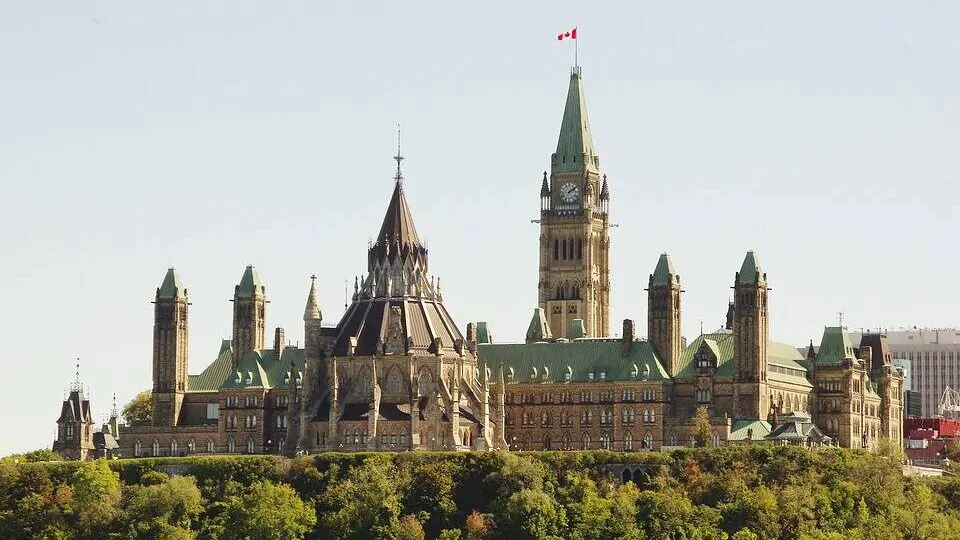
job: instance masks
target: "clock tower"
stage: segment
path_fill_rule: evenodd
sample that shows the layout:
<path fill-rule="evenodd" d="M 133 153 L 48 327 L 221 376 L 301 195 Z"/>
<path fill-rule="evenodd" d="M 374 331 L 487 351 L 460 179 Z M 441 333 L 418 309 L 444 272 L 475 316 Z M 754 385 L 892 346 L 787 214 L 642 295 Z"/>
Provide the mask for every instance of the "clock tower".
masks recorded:
<path fill-rule="evenodd" d="M 556 151 L 552 154 L 550 173 L 544 172 L 541 189 L 540 250 L 538 301 L 545 314 L 553 337 L 568 337 L 572 320 L 582 319 L 587 337 L 609 336 L 610 305 L 609 300 L 609 193 L 605 176 L 599 173 L 599 158 L 594 149 L 579 66 L 571 71 L 567 96 Z"/>

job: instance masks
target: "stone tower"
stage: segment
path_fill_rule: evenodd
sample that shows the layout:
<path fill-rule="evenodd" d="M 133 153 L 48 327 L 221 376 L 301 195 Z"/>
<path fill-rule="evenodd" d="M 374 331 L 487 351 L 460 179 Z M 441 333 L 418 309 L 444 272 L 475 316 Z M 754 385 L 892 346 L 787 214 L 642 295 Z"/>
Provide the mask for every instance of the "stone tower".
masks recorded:
<path fill-rule="evenodd" d="M 177 426 L 186 389 L 188 370 L 188 307 L 187 290 L 182 287 L 178 273 L 174 268 L 169 268 L 161 285 L 157 290 L 154 302 L 155 312 L 153 351 L 153 422 L 155 426 Z"/>
<path fill-rule="evenodd" d="M 267 302 L 265 294 L 265 289 L 258 273 L 252 265 L 247 265 L 239 284 L 235 287 L 233 324 L 233 369 L 235 370 L 239 360 L 247 351 L 263 349 L 265 334 L 265 307 Z"/>
<path fill-rule="evenodd" d="M 552 154 L 550 175 L 544 172 L 541 190 L 540 255 L 538 297 L 539 307 L 545 311 L 553 338 L 567 337 L 572 319 L 583 319 L 587 337 L 609 336 L 610 303 L 609 298 L 609 191 L 605 177 L 599 174 L 599 158 L 595 152 L 588 120 L 580 70 L 579 66 L 572 71 L 556 151 Z"/>
<path fill-rule="evenodd" d="M 94 458 L 93 421 L 89 400 L 85 395 L 83 387 L 80 381 L 78 360 L 75 380 L 71 385 L 68 395 L 62 404 L 61 413 L 57 421 L 58 431 L 52 449 L 66 459 L 71 460 L 85 460 Z"/>
<path fill-rule="evenodd" d="M 763 271 L 753 250 L 747 252 L 740 271 L 735 274 L 733 308 L 734 378 L 738 395 L 735 412 L 738 417 L 765 419 L 768 413 L 769 401 L 766 382 L 767 362 L 767 349 L 769 333 L 766 275 Z"/>
<path fill-rule="evenodd" d="M 648 294 L 648 340 L 659 356 L 667 372 L 672 376 L 683 349 L 682 343 L 680 319 L 681 309 L 680 299 L 681 295 L 680 276 L 676 274 L 671 259 L 667 253 L 662 253 L 654 271 L 649 277 Z"/>

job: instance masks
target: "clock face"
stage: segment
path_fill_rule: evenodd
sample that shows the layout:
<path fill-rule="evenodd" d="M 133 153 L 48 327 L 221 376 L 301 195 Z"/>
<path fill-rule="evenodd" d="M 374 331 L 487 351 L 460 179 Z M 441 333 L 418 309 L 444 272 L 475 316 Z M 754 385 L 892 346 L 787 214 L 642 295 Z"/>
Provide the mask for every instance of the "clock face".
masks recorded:
<path fill-rule="evenodd" d="M 578 201 L 580 194 L 580 188 L 578 184 L 571 182 L 567 182 L 560 187 L 560 198 L 563 202 L 572 203 Z"/>

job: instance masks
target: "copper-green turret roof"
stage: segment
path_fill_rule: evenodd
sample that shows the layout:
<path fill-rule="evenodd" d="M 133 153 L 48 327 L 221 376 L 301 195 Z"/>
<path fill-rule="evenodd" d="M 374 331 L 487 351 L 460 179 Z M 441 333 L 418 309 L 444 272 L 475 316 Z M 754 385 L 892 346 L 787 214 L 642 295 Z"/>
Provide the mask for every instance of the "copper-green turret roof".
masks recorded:
<path fill-rule="evenodd" d="M 825 327 L 821 343 L 819 348 L 816 352 L 816 365 L 840 365 L 845 358 L 856 358 L 856 353 L 849 335 L 842 327 Z"/>
<path fill-rule="evenodd" d="M 532 342 L 547 341 L 551 340 L 552 336 L 543 308 L 534 308 L 534 312 L 527 330 L 526 339 L 528 343 Z"/>
<path fill-rule="evenodd" d="M 259 275 L 254 266 L 248 265 L 245 269 L 239 284 L 236 289 L 236 293 L 238 296 L 249 297 L 264 293 L 264 288 Z"/>
<path fill-rule="evenodd" d="M 157 299 L 172 299 L 184 297 L 186 296 L 186 292 L 181 283 L 179 275 L 175 268 L 172 267 L 168 269 L 161 285 L 157 291 Z"/>
<path fill-rule="evenodd" d="M 589 170 L 596 170 L 596 157 L 587 112 L 585 97 L 579 68 L 575 68 L 571 74 L 556 152 L 554 156 L 553 172 L 573 172 L 583 170 L 585 160 Z"/>
<path fill-rule="evenodd" d="M 672 261 L 667 253 L 662 253 L 655 268 L 654 272 L 650 277 L 650 286 L 662 286 L 671 285 L 679 280 L 674 268 Z"/>
<path fill-rule="evenodd" d="M 740 270 L 737 276 L 737 283 L 740 284 L 754 283 L 763 278 L 763 272 L 755 252 L 751 249 L 746 255 Z"/>

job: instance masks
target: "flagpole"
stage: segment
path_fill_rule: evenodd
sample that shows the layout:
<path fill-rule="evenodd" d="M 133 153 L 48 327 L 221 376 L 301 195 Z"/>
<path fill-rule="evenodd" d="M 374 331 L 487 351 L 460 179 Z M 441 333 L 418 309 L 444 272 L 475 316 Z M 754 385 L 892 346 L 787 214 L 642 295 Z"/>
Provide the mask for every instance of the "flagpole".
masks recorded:
<path fill-rule="evenodd" d="M 578 41 L 580 41 L 576 38 L 574 39 L 575 45 L 575 69 L 578 69 Z"/>

